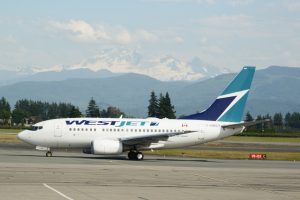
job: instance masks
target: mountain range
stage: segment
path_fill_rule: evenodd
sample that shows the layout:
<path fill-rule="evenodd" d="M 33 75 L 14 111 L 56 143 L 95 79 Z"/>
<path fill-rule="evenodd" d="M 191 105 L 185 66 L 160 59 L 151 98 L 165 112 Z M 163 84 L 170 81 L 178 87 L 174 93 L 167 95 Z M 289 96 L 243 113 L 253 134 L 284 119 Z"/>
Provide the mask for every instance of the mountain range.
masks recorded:
<path fill-rule="evenodd" d="M 93 97 L 102 109 L 110 105 L 118 107 L 127 114 L 138 117 L 145 117 L 147 114 L 147 108 L 151 90 L 155 91 L 158 96 L 161 93 L 169 92 L 172 102 L 175 107 L 177 116 L 194 113 L 197 111 L 201 111 L 208 107 L 217 96 L 221 93 L 224 88 L 231 80 L 235 74 L 231 73 L 223 74 L 202 80 L 196 81 L 162 81 L 145 75 L 133 73 L 115 73 L 102 69 L 96 72 L 86 69 L 73 69 L 72 72 L 64 70 L 59 72 L 41 72 L 26 78 L 20 79 L 16 82 L 11 84 L 7 84 L 0 87 L 0 96 L 7 98 L 12 106 L 18 100 L 23 98 L 53 102 L 70 102 L 79 107 L 84 112 L 89 100 Z M 276 112 L 300 112 L 300 68 L 272 66 L 256 72 L 246 109 L 254 115 L 261 114 L 272 114 Z"/>
<path fill-rule="evenodd" d="M 139 74 L 143 74 L 162 81 L 196 81 L 202 79 L 209 78 L 223 73 L 230 72 L 227 68 L 220 68 L 204 63 L 200 58 L 196 57 L 188 61 L 184 61 L 169 55 L 164 55 L 157 57 L 147 58 L 137 51 L 135 50 L 118 48 L 112 49 L 106 49 L 101 51 L 96 55 L 83 60 L 76 64 L 70 65 L 57 65 L 45 68 L 38 67 L 30 68 L 21 68 L 17 70 L 0 70 L 0 85 L 6 85 L 22 81 L 56 81 L 74 78 L 100 78 L 109 77 L 130 72 Z"/>

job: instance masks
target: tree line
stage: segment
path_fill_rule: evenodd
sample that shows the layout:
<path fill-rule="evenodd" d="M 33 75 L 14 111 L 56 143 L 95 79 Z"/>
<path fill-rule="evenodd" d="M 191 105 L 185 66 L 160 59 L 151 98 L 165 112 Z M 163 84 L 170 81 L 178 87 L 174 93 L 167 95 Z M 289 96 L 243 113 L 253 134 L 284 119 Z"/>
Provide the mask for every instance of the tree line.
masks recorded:
<path fill-rule="evenodd" d="M 3 97 L 0 100 L 0 126 L 9 126 L 18 125 L 31 124 L 50 119 L 61 118 L 73 118 L 86 116 L 89 117 L 120 117 L 120 115 L 126 116 L 121 110 L 115 107 L 111 106 L 106 109 L 100 110 L 93 98 L 89 101 L 85 114 L 82 113 L 78 107 L 73 105 L 70 103 L 59 103 L 53 102 L 53 103 L 23 99 L 17 101 L 12 110 L 8 101 Z"/>
<path fill-rule="evenodd" d="M 126 117 L 126 114 L 116 107 L 110 106 L 105 109 L 100 109 L 95 100 L 91 98 L 85 111 L 83 114 L 78 107 L 69 103 L 59 103 L 53 102 L 53 103 L 23 99 L 17 101 L 12 109 L 8 101 L 3 96 L 0 100 L 0 126 L 5 126 L 30 124 L 45 120 L 59 118 L 93 117 L 114 118 L 118 118 L 121 116 Z M 270 122 L 256 125 L 248 128 L 248 132 L 278 132 L 283 131 L 288 132 L 299 131 L 300 127 L 300 112 L 286 113 L 284 114 L 280 113 L 276 113 L 272 116 L 268 114 L 266 115 L 259 115 L 254 118 L 248 111 L 245 115 L 245 121 L 250 121 L 266 119 L 270 119 Z M 176 113 L 175 109 L 171 102 L 171 99 L 168 92 L 164 96 L 161 92 L 158 97 L 153 90 L 150 94 L 148 109 L 148 117 L 164 118 L 175 119 L 176 117 L 175 113 Z"/>
<path fill-rule="evenodd" d="M 266 131 L 266 130 L 270 132 L 280 132 L 284 131 L 287 132 L 291 132 L 295 130 L 299 130 L 300 128 L 300 114 L 299 112 L 295 112 L 291 113 L 289 112 L 285 114 L 280 113 L 276 113 L 272 116 L 268 114 L 266 115 L 258 115 L 255 120 L 250 113 L 251 112 L 247 112 L 245 116 L 245 121 L 253 121 L 258 120 L 269 119 L 270 121 L 266 123 L 261 124 L 257 124 L 257 125 L 250 128 L 249 127 L 249 131 Z"/>

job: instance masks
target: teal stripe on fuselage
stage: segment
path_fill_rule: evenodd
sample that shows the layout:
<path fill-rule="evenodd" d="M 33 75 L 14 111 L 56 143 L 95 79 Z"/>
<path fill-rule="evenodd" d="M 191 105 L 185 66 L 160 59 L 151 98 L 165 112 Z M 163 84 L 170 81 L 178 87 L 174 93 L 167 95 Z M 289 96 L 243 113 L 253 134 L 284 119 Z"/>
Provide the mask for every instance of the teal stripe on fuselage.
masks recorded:
<path fill-rule="evenodd" d="M 255 67 L 245 66 L 247 67 L 243 67 L 243 69 L 234 79 L 223 92 L 221 95 L 223 95 L 228 94 L 245 90 L 249 90 L 251 85 L 252 81 L 255 71 Z"/>

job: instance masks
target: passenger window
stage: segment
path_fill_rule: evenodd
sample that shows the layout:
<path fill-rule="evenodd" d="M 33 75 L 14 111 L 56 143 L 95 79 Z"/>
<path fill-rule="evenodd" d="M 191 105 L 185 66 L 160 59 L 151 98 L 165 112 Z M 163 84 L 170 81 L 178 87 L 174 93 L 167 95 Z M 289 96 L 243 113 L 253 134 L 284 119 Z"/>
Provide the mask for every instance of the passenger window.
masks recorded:
<path fill-rule="evenodd" d="M 69 131 L 72 131 L 72 128 L 69 128 Z"/>
<path fill-rule="evenodd" d="M 76 128 L 73 128 L 73 131 L 76 131 Z"/>
<path fill-rule="evenodd" d="M 80 131 L 80 128 L 76 129 L 79 131 Z"/>
<path fill-rule="evenodd" d="M 94 128 L 94 131 L 96 131 L 96 128 Z"/>
<path fill-rule="evenodd" d="M 105 132 L 105 129 L 103 127 L 102 131 Z"/>
<path fill-rule="evenodd" d="M 86 128 L 86 131 L 88 131 L 88 128 Z"/>

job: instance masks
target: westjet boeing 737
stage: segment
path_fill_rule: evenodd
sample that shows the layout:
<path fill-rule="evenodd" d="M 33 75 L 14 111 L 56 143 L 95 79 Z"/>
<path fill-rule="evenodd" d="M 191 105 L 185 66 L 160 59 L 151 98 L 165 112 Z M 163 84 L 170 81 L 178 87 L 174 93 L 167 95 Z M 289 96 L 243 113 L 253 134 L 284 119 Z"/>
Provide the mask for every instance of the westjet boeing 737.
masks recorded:
<path fill-rule="evenodd" d="M 177 148 L 195 145 L 221 139 L 242 132 L 248 126 L 260 122 L 242 122 L 244 110 L 252 80 L 255 72 L 255 67 L 244 67 L 241 71 L 208 109 L 202 112 L 183 117 L 179 119 L 168 119 L 148 118 L 144 119 L 106 118 L 76 118 L 56 119 L 40 122 L 32 126 L 31 130 L 25 130 L 18 134 L 18 138 L 25 142 L 35 146 L 37 150 L 43 150 L 47 151 L 46 156 L 52 156 L 51 149 L 60 148 L 82 148 L 84 153 L 99 155 L 118 155 L 128 151 L 128 158 L 131 160 L 142 160 L 144 157 L 142 150 Z"/>

